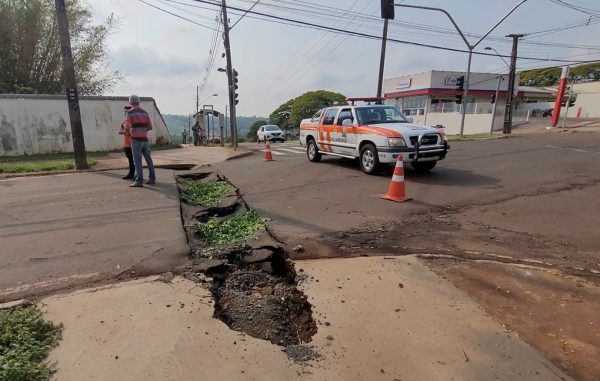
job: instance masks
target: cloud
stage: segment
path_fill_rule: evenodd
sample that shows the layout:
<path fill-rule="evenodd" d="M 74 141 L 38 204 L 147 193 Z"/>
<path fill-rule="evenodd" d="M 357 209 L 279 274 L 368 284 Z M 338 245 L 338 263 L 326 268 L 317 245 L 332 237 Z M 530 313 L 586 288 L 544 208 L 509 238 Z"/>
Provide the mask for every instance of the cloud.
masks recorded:
<path fill-rule="evenodd" d="M 182 57 L 178 59 L 172 57 L 165 57 L 165 54 L 152 49 L 134 45 L 131 45 L 126 47 L 122 47 L 115 50 L 112 55 L 112 65 L 113 67 L 126 73 L 135 73 L 136 75 L 159 76 L 176 76 L 197 75 L 201 72 L 204 62 L 193 62 L 193 59 L 189 57 Z"/>

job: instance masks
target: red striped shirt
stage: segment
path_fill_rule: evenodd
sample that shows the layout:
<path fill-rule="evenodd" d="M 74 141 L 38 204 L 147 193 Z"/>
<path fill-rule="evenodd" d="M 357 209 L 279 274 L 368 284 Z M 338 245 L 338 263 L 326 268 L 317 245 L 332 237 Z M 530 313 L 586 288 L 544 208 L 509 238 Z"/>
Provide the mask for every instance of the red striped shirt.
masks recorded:
<path fill-rule="evenodd" d="M 137 140 L 148 141 L 148 136 L 147 131 L 152 130 L 152 125 L 148 113 L 144 110 L 137 106 L 132 106 L 132 108 L 127 111 L 126 122 L 131 125 L 131 138 Z"/>

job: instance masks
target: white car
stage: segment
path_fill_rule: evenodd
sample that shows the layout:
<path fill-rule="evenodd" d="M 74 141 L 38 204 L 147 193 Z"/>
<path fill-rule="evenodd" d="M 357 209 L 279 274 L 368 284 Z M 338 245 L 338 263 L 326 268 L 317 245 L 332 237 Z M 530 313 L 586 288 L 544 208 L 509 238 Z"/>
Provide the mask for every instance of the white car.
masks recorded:
<path fill-rule="evenodd" d="M 368 174 L 376 173 L 381 163 L 391 164 L 396 162 L 399 155 L 417 171 L 425 172 L 434 168 L 437 162 L 445 158 L 449 148 L 448 144 L 442 132 L 438 128 L 415 124 L 395 107 L 381 104 L 367 105 L 349 105 L 330 107 L 323 110 L 317 118 L 305 119 L 300 126 L 300 143 L 307 148 L 308 161 L 318 162 L 324 154 L 354 159 L 359 158 L 361 169 Z"/>
<path fill-rule="evenodd" d="M 286 137 L 284 132 L 276 125 L 265 125 L 258 128 L 257 134 L 257 142 L 275 141 L 279 141 L 284 142 Z"/>

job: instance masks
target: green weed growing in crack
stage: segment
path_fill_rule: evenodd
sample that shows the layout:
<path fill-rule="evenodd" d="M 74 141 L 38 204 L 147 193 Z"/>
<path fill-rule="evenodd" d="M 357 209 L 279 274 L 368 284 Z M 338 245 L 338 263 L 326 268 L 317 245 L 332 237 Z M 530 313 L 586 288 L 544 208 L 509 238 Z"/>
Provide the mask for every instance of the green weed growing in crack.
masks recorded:
<path fill-rule="evenodd" d="M 35 305 L 25 307 L 18 307 L 10 309 L 0 310 L 0 381 L 36 381 L 47 380 L 53 372 L 52 368 L 44 362 L 52 348 L 56 346 L 61 337 L 62 325 L 56 325 L 43 319 L 42 313 Z"/>
<path fill-rule="evenodd" d="M 265 224 L 258 213 L 254 210 L 250 209 L 249 210 L 222 221 L 215 218 L 210 219 L 206 222 L 193 222 L 192 225 L 200 234 L 202 238 L 208 243 L 213 244 L 224 244 L 233 242 L 246 237 L 259 230 L 265 227 Z"/>
<path fill-rule="evenodd" d="M 231 189 L 228 183 L 224 181 L 215 180 L 206 182 L 198 181 L 180 182 L 180 186 L 182 193 L 182 198 L 189 204 L 197 206 L 216 206 L 220 204 L 223 198 Z"/>

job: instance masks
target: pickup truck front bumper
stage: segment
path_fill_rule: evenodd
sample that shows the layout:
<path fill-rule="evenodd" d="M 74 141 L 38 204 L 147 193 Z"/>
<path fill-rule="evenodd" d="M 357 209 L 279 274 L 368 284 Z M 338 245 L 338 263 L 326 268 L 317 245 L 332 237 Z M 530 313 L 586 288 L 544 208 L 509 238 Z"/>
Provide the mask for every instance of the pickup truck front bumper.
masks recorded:
<path fill-rule="evenodd" d="M 444 159 L 450 147 L 446 141 L 443 145 L 428 146 L 402 147 L 377 147 L 379 159 L 380 163 L 395 163 L 399 155 L 402 154 L 404 162 L 429 161 L 438 161 Z"/>

